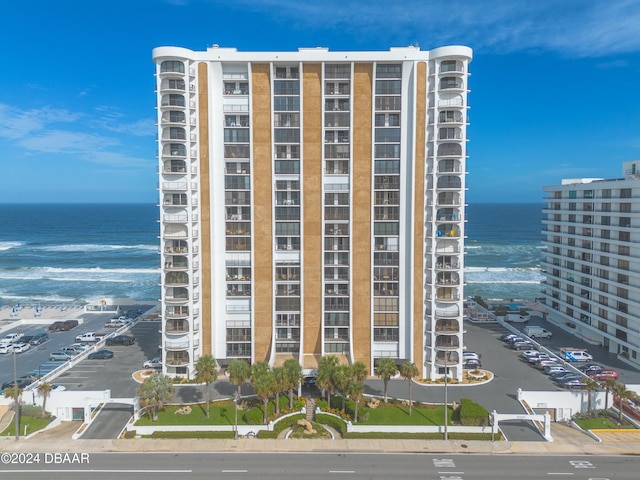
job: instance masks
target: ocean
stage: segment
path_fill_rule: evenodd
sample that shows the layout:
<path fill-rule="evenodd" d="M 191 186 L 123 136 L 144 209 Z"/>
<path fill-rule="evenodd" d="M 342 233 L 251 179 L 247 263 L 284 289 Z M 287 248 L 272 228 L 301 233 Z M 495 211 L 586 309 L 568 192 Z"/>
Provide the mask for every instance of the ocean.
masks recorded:
<path fill-rule="evenodd" d="M 158 208 L 152 204 L 0 204 L 0 306 L 31 305 L 83 305 L 88 300 L 104 298 L 125 297 L 141 301 L 153 301 L 159 299 Z M 467 211 L 466 296 L 480 295 L 486 298 L 530 299 L 540 296 L 541 224 L 541 204 L 470 204 Z"/>

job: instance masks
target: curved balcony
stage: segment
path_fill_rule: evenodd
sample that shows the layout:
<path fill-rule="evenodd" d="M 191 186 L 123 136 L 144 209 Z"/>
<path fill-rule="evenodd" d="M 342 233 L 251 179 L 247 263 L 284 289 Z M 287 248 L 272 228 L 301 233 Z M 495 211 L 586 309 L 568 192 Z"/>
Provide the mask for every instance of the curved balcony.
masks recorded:
<path fill-rule="evenodd" d="M 165 241 L 164 254 L 183 253 L 189 253 L 189 245 L 187 241 L 181 240 L 175 240 L 171 241 Z"/>
<path fill-rule="evenodd" d="M 162 235 L 166 238 L 179 239 L 185 239 L 189 237 L 188 232 L 188 228 L 184 225 L 180 225 L 170 224 L 165 226 L 164 230 Z"/>
<path fill-rule="evenodd" d="M 165 292 L 165 303 L 184 303 L 188 302 L 190 298 L 188 289 L 184 287 L 168 287 Z"/>
<path fill-rule="evenodd" d="M 438 224 L 436 233 L 437 237 L 458 238 L 460 237 L 460 227 L 456 224 L 445 223 L 443 224 Z"/>
<path fill-rule="evenodd" d="M 452 304 L 445 304 L 441 305 L 436 303 L 435 310 L 434 314 L 436 318 L 441 319 L 449 319 L 458 317 L 460 315 L 460 311 L 458 305 Z"/>
<path fill-rule="evenodd" d="M 438 167 L 437 172 L 441 174 L 446 173 L 462 173 L 462 165 L 460 159 L 443 159 L 438 161 Z"/>
<path fill-rule="evenodd" d="M 169 94 L 163 94 L 161 98 L 161 107 L 164 108 L 172 107 L 173 108 L 186 108 L 186 100 L 184 95 L 180 94 L 171 93 Z"/>
<path fill-rule="evenodd" d="M 447 254 L 452 255 L 461 253 L 461 248 L 460 243 L 457 239 L 449 238 L 438 238 L 436 242 L 435 249 L 435 254 Z"/>
<path fill-rule="evenodd" d="M 185 339 L 177 340 L 165 340 L 164 345 L 165 350 L 170 351 L 175 351 L 173 352 L 188 350 L 190 346 L 189 338 Z"/>
<path fill-rule="evenodd" d="M 438 287 L 436 291 L 436 297 L 435 297 L 437 301 L 448 302 L 456 302 L 460 300 L 459 290 L 455 287 Z"/>
<path fill-rule="evenodd" d="M 177 174 L 184 175 L 187 171 L 187 163 L 183 160 L 169 160 L 163 162 L 162 172 L 166 174 Z"/>
<path fill-rule="evenodd" d="M 185 305 L 186 306 L 166 306 L 164 313 L 164 317 L 166 320 L 173 319 L 184 319 L 189 317 L 189 307 Z"/>
<path fill-rule="evenodd" d="M 455 335 L 460 333 L 459 323 L 457 320 L 449 319 L 445 320 L 441 319 L 436 321 L 435 329 L 435 333 L 441 335 Z"/>
<path fill-rule="evenodd" d="M 186 124 L 186 115 L 184 111 L 179 110 L 171 111 L 166 111 L 162 113 L 161 118 L 161 122 L 164 126 L 164 124 Z"/>
<path fill-rule="evenodd" d="M 174 90 L 177 91 L 182 91 L 182 92 L 186 91 L 186 84 L 181 75 L 180 77 L 176 78 L 163 78 L 160 85 L 160 89 L 162 92 Z"/>
<path fill-rule="evenodd" d="M 187 150 L 185 145 L 180 143 L 171 143 L 163 145 L 162 152 L 162 157 L 184 158 L 188 157 L 187 156 Z"/>
<path fill-rule="evenodd" d="M 436 188 L 439 189 L 453 189 L 458 190 L 462 188 L 462 180 L 459 176 L 449 175 L 445 175 L 439 177 L 437 181 Z"/>
<path fill-rule="evenodd" d="M 441 366 L 456 366 L 459 362 L 459 356 L 458 352 L 454 351 L 441 351 L 436 353 L 435 364 Z"/>
<path fill-rule="evenodd" d="M 185 225 L 189 220 L 189 215 L 186 213 L 166 213 L 162 215 L 162 220 L 164 224 L 174 224 Z"/>
<path fill-rule="evenodd" d="M 441 157 L 444 156 L 458 156 L 458 157 L 462 156 L 462 145 L 459 143 L 446 142 L 448 143 L 441 143 L 438 147 L 437 152 L 437 156 Z"/>
<path fill-rule="evenodd" d="M 172 287 L 181 286 L 185 286 L 189 285 L 189 276 L 186 272 L 176 271 L 172 271 L 165 274 L 165 280 L 164 284 L 167 286 L 174 286 Z"/>
<path fill-rule="evenodd" d="M 439 192 L 437 198 L 437 207 L 448 206 L 461 206 L 461 197 L 459 193 L 453 192 Z"/>
<path fill-rule="evenodd" d="M 443 110 L 438 113 L 438 124 L 461 124 L 464 122 L 464 118 L 462 110 L 456 109 L 449 110 Z"/>
<path fill-rule="evenodd" d="M 464 88 L 464 84 L 461 78 L 456 76 L 445 76 L 440 79 L 439 86 L 439 90 L 461 90 Z"/>
<path fill-rule="evenodd" d="M 439 208 L 436 213 L 436 218 L 440 221 L 455 221 L 457 222 L 461 220 L 458 208 Z"/>
<path fill-rule="evenodd" d="M 436 259 L 436 270 L 443 270 L 447 271 L 452 270 L 456 270 L 460 268 L 458 260 L 456 257 L 448 256 L 438 256 Z"/>
<path fill-rule="evenodd" d="M 185 320 L 177 319 L 168 319 L 165 323 L 164 333 L 168 335 L 172 335 L 183 334 L 188 333 L 190 329 L 189 326 L 189 321 Z"/>
<path fill-rule="evenodd" d="M 435 348 L 438 350 L 442 350 L 446 351 L 451 350 L 456 350 L 460 348 L 460 342 L 458 336 L 446 335 L 440 335 L 436 337 Z"/>
<path fill-rule="evenodd" d="M 179 271 L 189 270 L 189 262 L 187 257 L 174 255 L 172 256 L 165 257 L 164 270 Z"/>
<path fill-rule="evenodd" d="M 458 274 L 454 272 L 440 272 L 436 277 L 436 284 L 440 286 L 447 285 L 460 285 L 460 279 Z"/>
<path fill-rule="evenodd" d="M 443 60 L 440 62 L 439 75 L 450 73 L 449 74 L 453 73 L 457 73 L 464 74 L 464 65 L 462 61 L 458 60 Z"/>
<path fill-rule="evenodd" d="M 188 351 L 172 351 L 167 348 L 167 354 L 166 352 L 165 362 L 167 366 L 187 366 L 190 362 L 190 357 Z M 166 349 L 166 343 L 165 346 Z"/>

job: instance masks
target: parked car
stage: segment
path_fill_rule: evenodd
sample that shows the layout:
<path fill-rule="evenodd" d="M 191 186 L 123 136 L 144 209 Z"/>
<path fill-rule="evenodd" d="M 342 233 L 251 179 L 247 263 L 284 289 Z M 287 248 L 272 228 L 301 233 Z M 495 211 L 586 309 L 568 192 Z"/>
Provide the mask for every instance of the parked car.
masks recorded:
<path fill-rule="evenodd" d="M 143 364 L 143 368 L 147 368 L 158 369 L 162 368 L 163 365 L 160 357 L 155 357 L 150 360 L 145 361 Z"/>
<path fill-rule="evenodd" d="M 123 318 L 120 318 L 116 319 L 112 319 L 108 322 L 105 325 L 106 328 L 119 328 L 128 324 L 131 323 L 129 320 Z"/>
<path fill-rule="evenodd" d="M 64 326 L 64 321 L 55 321 L 55 322 L 50 325 L 49 324 L 48 330 L 51 331 L 62 331 Z"/>
<path fill-rule="evenodd" d="M 25 335 L 21 333 L 12 333 L 0 340 L 0 345 L 5 345 L 17 343 L 21 340 L 20 339 Z"/>
<path fill-rule="evenodd" d="M 463 361 L 463 368 L 468 369 L 472 369 L 481 368 L 482 365 L 480 360 L 475 358 L 470 358 Z"/>
<path fill-rule="evenodd" d="M 67 361 L 74 357 L 71 353 L 59 350 L 57 350 L 52 352 L 49 355 L 49 361 Z"/>
<path fill-rule="evenodd" d="M 61 347 L 59 350 L 63 352 L 69 353 L 70 355 L 74 356 L 78 355 L 79 352 L 73 348 L 69 346 L 65 347 Z"/>
<path fill-rule="evenodd" d="M 79 353 L 89 348 L 89 345 L 88 345 L 84 343 L 75 343 L 69 346 L 69 347 L 75 351 L 76 351 Z"/>
<path fill-rule="evenodd" d="M 109 350 L 103 349 L 92 353 L 88 355 L 88 359 L 109 359 L 113 357 L 114 353 Z"/>
<path fill-rule="evenodd" d="M 465 359 L 472 358 L 480 359 L 480 355 L 476 352 L 470 351 L 467 351 L 463 352 L 463 362 Z"/>
<path fill-rule="evenodd" d="M 510 337 L 508 341 L 507 339 L 507 344 L 509 345 L 516 342 L 522 342 L 526 340 L 523 337 L 519 336 Z"/>
<path fill-rule="evenodd" d="M 99 339 L 96 338 L 95 332 L 86 332 L 86 333 L 78 335 L 75 338 L 75 342 L 79 343 L 90 342 L 95 342 Z"/>
<path fill-rule="evenodd" d="M 534 365 L 534 366 L 542 371 L 545 367 L 554 365 L 558 365 L 555 360 L 556 359 L 543 359 L 545 360 L 541 360 Z"/>
<path fill-rule="evenodd" d="M 32 338 L 29 343 L 32 345 L 39 345 L 49 340 L 48 334 L 44 332 L 40 332 L 42 333 L 35 334 Z"/>
<path fill-rule="evenodd" d="M 598 364 L 588 363 L 577 368 L 586 373 L 588 375 L 597 373 L 603 370 L 605 368 Z"/>
<path fill-rule="evenodd" d="M 545 374 L 550 375 L 555 372 L 560 373 L 567 373 L 570 371 L 560 365 L 547 365 L 542 369 Z"/>
<path fill-rule="evenodd" d="M 556 380 L 569 375 L 579 377 L 580 375 L 575 372 L 568 370 L 564 372 L 560 371 L 554 372 L 552 372 L 548 375 L 554 380 Z"/>
<path fill-rule="evenodd" d="M 531 342 L 527 341 L 522 341 L 520 342 L 514 342 L 510 344 L 510 348 L 516 350 L 528 350 L 532 348 L 533 348 L 533 344 Z"/>
<path fill-rule="evenodd" d="M 526 326 L 524 329 L 524 333 L 531 338 L 551 338 L 552 334 L 553 333 L 539 326 Z"/>
<path fill-rule="evenodd" d="M 583 378 L 583 376 L 578 374 L 573 373 L 569 373 L 556 377 L 554 377 L 554 381 L 559 384 L 561 384 L 565 382 L 570 380 L 579 379 Z"/>
<path fill-rule="evenodd" d="M 18 379 L 17 382 L 18 388 L 22 389 L 26 387 L 32 383 L 30 381 L 22 379 Z M 14 382 L 13 381 L 9 381 L 2 384 L 0 387 L 1 390 L 5 390 L 14 386 Z"/>
<path fill-rule="evenodd" d="M 548 354 L 540 352 L 537 356 L 533 356 L 528 359 L 529 363 L 535 364 L 540 361 L 544 360 L 548 360 L 552 358 L 548 355 Z"/>
<path fill-rule="evenodd" d="M 505 333 L 500 336 L 499 339 L 504 342 L 508 342 L 511 338 L 515 337 L 519 336 L 518 335 L 511 333 Z"/>
<path fill-rule="evenodd" d="M 51 391 L 66 391 L 67 389 L 65 386 L 61 385 L 53 384 L 52 387 Z"/>
<path fill-rule="evenodd" d="M 538 356 L 541 352 L 540 352 L 537 350 L 533 349 L 529 349 L 522 352 L 521 355 L 524 359 L 528 360 L 531 358 Z"/>
<path fill-rule="evenodd" d="M 131 345 L 135 343 L 135 337 L 128 335 L 118 335 L 111 338 L 107 338 L 105 343 L 109 346 L 122 345 L 126 346 Z"/>
<path fill-rule="evenodd" d="M 70 330 L 78 326 L 79 322 L 76 320 L 65 320 L 61 329 L 61 330 L 66 331 Z"/>
<path fill-rule="evenodd" d="M 618 379 L 618 375 L 619 376 L 617 372 L 613 370 L 603 370 L 599 372 L 592 375 L 591 375 L 595 380 L 602 381 L 608 379 L 606 378 L 611 378 Z"/>
<path fill-rule="evenodd" d="M 561 387 L 572 389 L 570 388 L 580 388 L 584 385 L 583 380 L 582 378 L 573 378 L 560 382 Z"/>
<path fill-rule="evenodd" d="M 20 340 L 20 342 L 29 344 L 33 337 L 32 335 L 23 335 L 23 336 Z"/>
<path fill-rule="evenodd" d="M 15 344 L 0 344 L 0 354 L 5 354 L 12 353 L 13 351 L 13 345 Z"/>
<path fill-rule="evenodd" d="M 565 351 L 565 360 L 573 362 L 587 362 L 593 360 L 592 355 L 585 351 Z"/>
<path fill-rule="evenodd" d="M 21 342 L 12 345 L 12 351 L 16 353 L 22 353 L 28 350 L 29 350 L 30 346 L 29 343 Z"/>

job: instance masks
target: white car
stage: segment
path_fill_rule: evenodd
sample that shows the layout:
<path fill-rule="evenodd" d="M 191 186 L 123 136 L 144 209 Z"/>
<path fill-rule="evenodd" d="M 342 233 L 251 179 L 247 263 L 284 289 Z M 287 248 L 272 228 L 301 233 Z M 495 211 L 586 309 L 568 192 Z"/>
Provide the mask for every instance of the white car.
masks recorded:
<path fill-rule="evenodd" d="M 28 350 L 29 350 L 30 346 L 28 343 L 17 343 L 12 345 L 12 351 L 16 353 L 22 353 Z"/>
<path fill-rule="evenodd" d="M 143 363 L 143 368 L 149 368 L 158 369 L 162 368 L 162 361 L 160 357 L 155 357 L 154 359 L 148 360 Z"/>
<path fill-rule="evenodd" d="M 79 343 L 88 342 L 95 342 L 98 340 L 95 335 L 95 332 L 89 332 L 75 336 L 75 342 Z"/>
<path fill-rule="evenodd" d="M 8 335 L 0 341 L 0 345 L 8 345 L 16 343 L 25 335 L 21 333 L 13 333 Z"/>
<path fill-rule="evenodd" d="M 565 351 L 565 360 L 573 362 L 583 362 L 592 361 L 593 359 L 592 355 L 585 351 Z"/>
<path fill-rule="evenodd" d="M 84 343 L 74 343 L 69 347 L 78 352 L 81 352 L 91 347 L 88 345 Z"/>
<path fill-rule="evenodd" d="M 0 354 L 7 354 L 13 352 L 13 344 L 0 344 Z"/>

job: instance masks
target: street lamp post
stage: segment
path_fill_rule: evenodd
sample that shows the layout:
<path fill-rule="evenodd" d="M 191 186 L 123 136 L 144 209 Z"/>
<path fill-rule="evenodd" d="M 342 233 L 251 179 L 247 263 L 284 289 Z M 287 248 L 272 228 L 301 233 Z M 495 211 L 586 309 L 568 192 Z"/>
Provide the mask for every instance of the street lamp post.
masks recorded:
<path fill-rule="evenodd" d="M 14 392 L 14 407 L 15 411 L 14 415 L 15 423 L 15 440 L 18 441 L 19 439 L 19 424 L 20 420 L 19 418 L 20 414 L 19 403 L 19 394 L 17 378 L 16 355 L 15 349 L 13 352 L 13 360 L 14 380 L 13 384 Z"/>
<path fill-rule="evenodd" d="M 238 440 L 238 402 L 239 400 L 237 392 L 235 393 L 234 394 L 234 419 L 235 417 L 234 424 L 234 440 Z"/>

